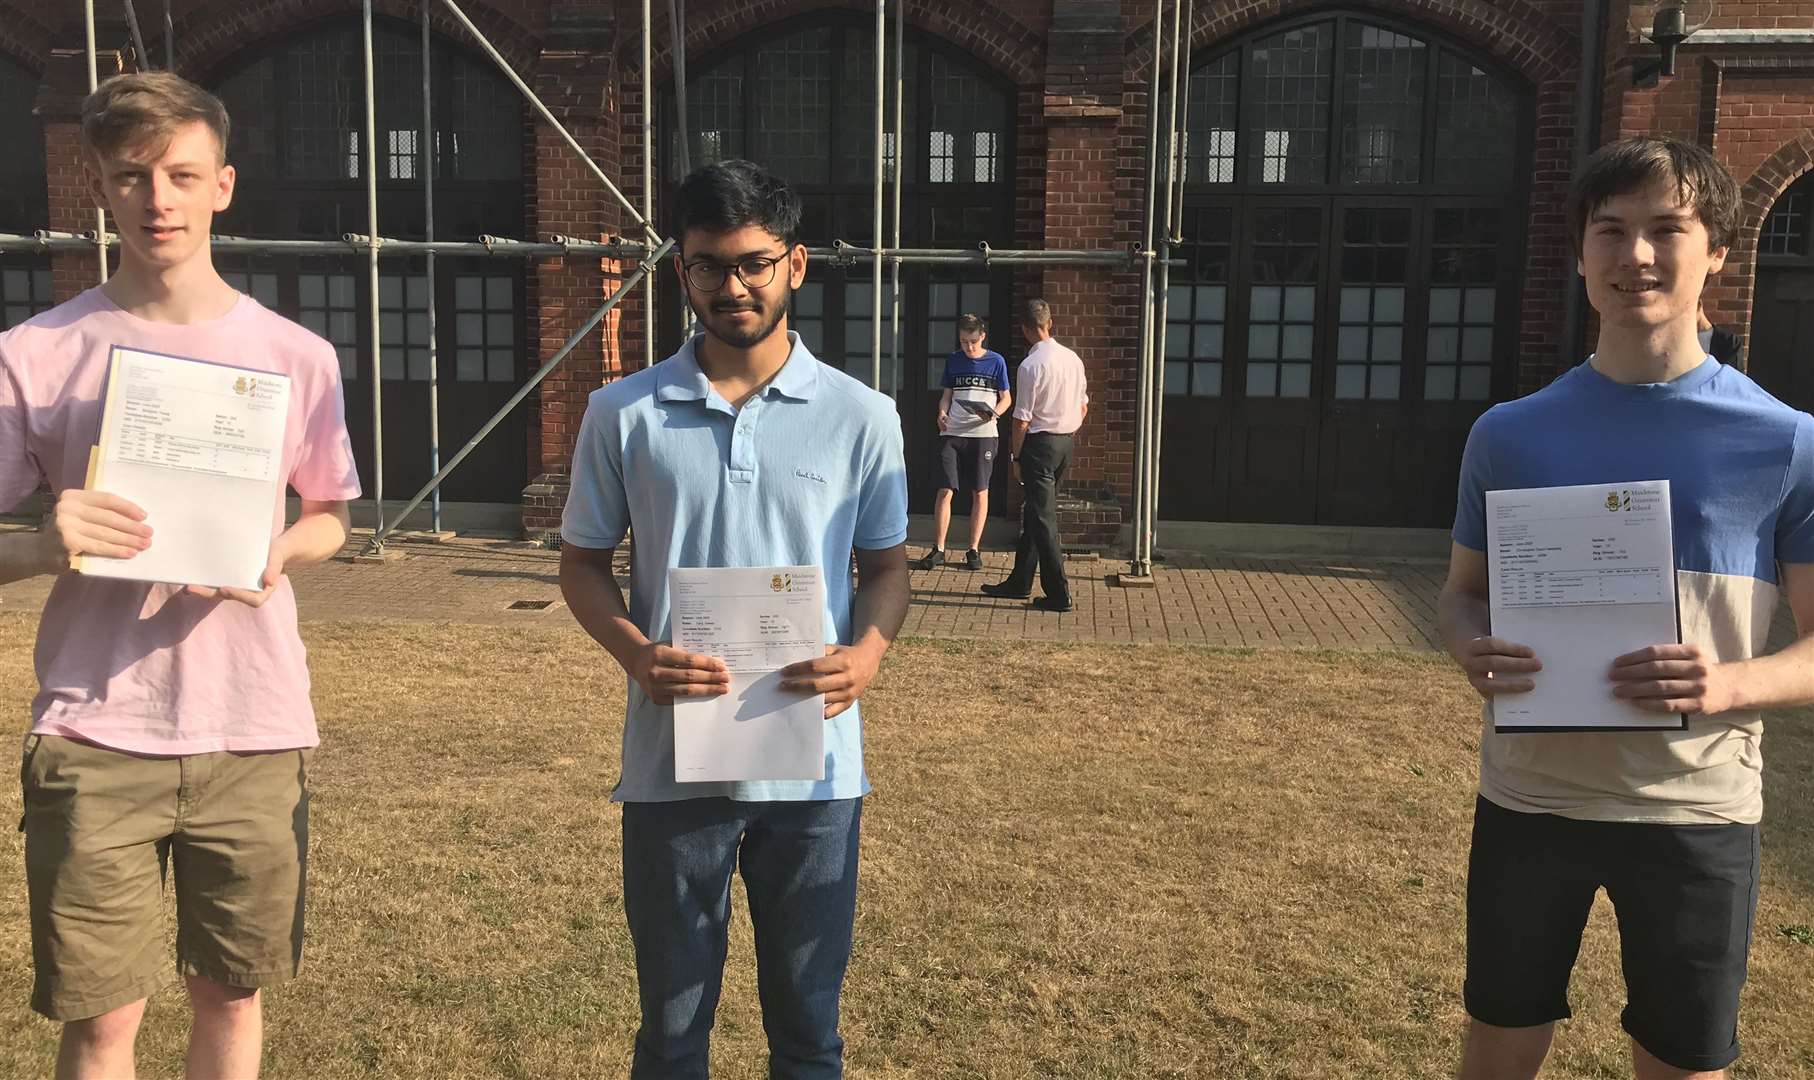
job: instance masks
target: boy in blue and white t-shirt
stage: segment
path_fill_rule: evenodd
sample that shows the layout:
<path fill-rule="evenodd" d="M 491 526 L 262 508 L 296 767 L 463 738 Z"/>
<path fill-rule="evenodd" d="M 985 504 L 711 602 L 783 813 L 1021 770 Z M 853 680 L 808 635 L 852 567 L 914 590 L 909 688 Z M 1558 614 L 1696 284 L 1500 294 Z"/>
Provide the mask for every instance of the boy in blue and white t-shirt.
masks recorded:
<path fill-rule="evenodd" d="M 1758 895 L 1762 710 L 1814 701 L 1814 419 L 1777 401 L 1741 372 L 1709 356 L 1697 340 L 1698 301 L 1708 276 L 1720 270 L 1741 217 L 1737 185 L 1706 149 L 1676 140 L 1640 138 L 1605 146 L 1583 164 L 1567 204 L 1582 277 L 1601 326 L 1595 354 L 1534 395 L 1493 407 L 1474 425 L 1464 454 L 1450 570 L 1438 613 L 1445 644 L 1483 699 L 1532 690 L 1546 646 L 1493 637 L 1489 619 L 1484 493 L 1492 490 L 1669 480 L 1681 638 L 1608 659 L 1605 692 L 1651 711 L 1688 714 L 1687 727 L 1637 731 L 1502 733 L 1485 724 L 1467 887 L 1467 970 L 1463 1001 L 1471 1018 L 1461 1078 L 1536 1077 L 1558 1021 L 1569 1016 L 1568 980 L 1596 892 L 1604 888 L 1617 913 L 1627 1001 L 1622 1018 L 1640 1079 L 1720 1076 L 1739 1053 L 1736 1018 Z M 1774 655 L 1764 649 L 1778 595 L 1787 597 L 1801 636 Z"/>
<path fill-rule="evenodd" d="M 939 436 L 933 472 L 942 482 L 935 501 L 936 540 L 933 550 L 915 563 L 916 569 L 931 570 L 943 564 L 954 491 L 972 491 L 971 536 L 965 562 L 966 570 L 982 570 L 979 547 L 987 515 L 992 468 L 999 442 L 997 419 L 1012 406 L 1007 365 L 1001 354 L 985 348 L 987 324 L 980 316 L 965 313 L 957 322 L 959 348 L 948 356 L 941 384 L 943 391 L 937 416 Z"/>

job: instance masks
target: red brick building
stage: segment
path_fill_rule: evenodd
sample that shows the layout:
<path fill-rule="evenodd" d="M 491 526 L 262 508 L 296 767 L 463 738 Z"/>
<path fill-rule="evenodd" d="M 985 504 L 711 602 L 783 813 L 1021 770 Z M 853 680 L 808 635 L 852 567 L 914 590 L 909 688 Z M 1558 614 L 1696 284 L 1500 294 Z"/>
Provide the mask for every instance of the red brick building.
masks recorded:
<path fill-rule="evenodd" d="M 1712 316 L 1747 339 L 1753 373 L 1802 408 L 1814 403 L 1814 9 L 1810 0 L 1692 0 L 1675 76 L 1634 86 L 1656 4 L 1634 0 L 1198 0 L 1190 28 L 1182 260 L 1171 281 L 1160 519 L 1439 526 L 1449 521 L 1461 439 L 1486 404 L 1535 390 L 1583 355 L 1593 327 L 1578 290 L 1560 199 L 1581 152 L 1619 135 L 1665 131 L 1709 144 L 1745 189 L 1744 228 L 1708 298 Z M 903 183 L 906 246 L 1123 249 L 1139 237 L 1144 200 L 1152 6 L 1128 0 L 906 0 L 905 132 L 883 154 Z M 686 37 L 689 158 L 752 156 L 789 177 L 806 196 L 808 243 L 871 242 L 873 7 L 819 0 L 692 0 Z M 240 196 L 218 230 L 261 237 L 332 237 L 366 230 L 357 0 L 176 0 L 171 44 L 177 70 L 219 91 L 233 110 Z M 443 446 L 457 447 L 594 309 L 624 268 L 585 260 L 533 262 L 442 258 L 431 297 L 418 264 L 386 260 L 380 300 L 386 495 L 405 496 L 427 476 L 426 306 L 437 312 Z M 1102 539 L 1130 516 L 1139 324 L 1138 274 L 1114 268 L 909 267 L 904 273 L 901 406 L 917 510 L 925 509 L 936 378 L 959 312 L 991 315 L 996 346 L 1018 361 L 1015 302 L 1039 294 L 1054 303 L 1058 335 L 1086 359 L 1095 402 L 1069 484 L 1072 531 Z M 635 235 L 627 216 L 438 5 L 432 7 L 437 238 Z M 615 0 L 468 0 L 464 9 L 638 205 L 642 159 L 639 5 Z M 0 231 L 92 228 L 75 152 L 74 109 L 87 85 L 80 6 L 0 2 L 0 117 L 9 135 Z M 577 424 L 589 389 L 643 362 L 641 298 L 621 306 L 447 484 L 448 499 L 521 504 L 530 531 L 555 522 Z M 362 266 L 356 257 L 222 258 L 236 283 L 341 347 L 351 425 L 369 472 L 372 355 Z M 382 235 L 423 235 L 419 9 L 414 0 L 376 2 Z M 869 372 L 869 268 L 814 263 L 793 320 L 825 362 Z M 9 324 L 94 282 L 93 255 L 5 255 L 3 318 Z M 658 193 L 678 177 L 671 35 L 664 17 L 654 29 Z M 98 1 L 102 74 L 134 64 L 121 8 Z M 656 339 L 664 356 L 680 333 L 675 291 L 663 273 Z M 166 47 L 157 5 L 140 5 L 149 57 L 161 67 Z"/>

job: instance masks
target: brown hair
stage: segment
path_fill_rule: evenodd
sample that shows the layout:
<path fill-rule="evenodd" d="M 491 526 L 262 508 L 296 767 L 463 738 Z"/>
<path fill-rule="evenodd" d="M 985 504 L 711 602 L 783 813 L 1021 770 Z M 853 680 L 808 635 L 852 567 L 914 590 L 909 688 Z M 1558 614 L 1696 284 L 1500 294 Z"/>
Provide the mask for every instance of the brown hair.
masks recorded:
<path fill-rule="evenodd" d="M 960 316 L 956 323 L 956 329 L 959 334 L 986 334 L 988 329 L 986 320 L 979 315 L 966 313 Z"/>
<path fill-rule="evenodd" d="M 1583 163 L 1574 180 L 1566 204 L 1573 241 L 1579 251 L 1590 217 L 1613 197 L 1635 193 L 1657 182 L 1673 185 L 1683 206 L 1693 210 L 1707 230 L 1710 250 L 1729 246 L 1737 232 L 1740 219 L 1740 193 L 1733 178 L 1708 150 L 1696 144 L 1669 137 L 1635 137 L 1616 141 L 1600 148 Z"/>
<path fill-rule="evenodd" d="M 113 75 L 84 100 L 81 111 L 81 150 L 90 161 L 125 154 L 142 154 L 159 150 L 179 128 L 198 121 L 208 126 L 219 142 L 218 164 L 224 164 L 231 125 L 226 109 L 215 95 L 169 71 Z"/>
<path fill-rule="evenodd" d="M 1052 318 L 1050 308 L 1047 302 L 1042 299 L 1031 299 L 1025 303 L 1021 318 L 1022 324 L 1028 328 L 1038 330 L 1049 330 L 1052 324 Z"/>

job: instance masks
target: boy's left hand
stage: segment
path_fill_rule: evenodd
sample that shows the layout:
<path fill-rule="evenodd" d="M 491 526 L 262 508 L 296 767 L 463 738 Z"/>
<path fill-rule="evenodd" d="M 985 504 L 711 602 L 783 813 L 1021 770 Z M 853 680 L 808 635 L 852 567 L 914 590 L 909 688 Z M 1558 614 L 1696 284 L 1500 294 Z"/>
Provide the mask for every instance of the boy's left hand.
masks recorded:
<path fill-rule="evenodd" d="M 1713 715 L 1735 707 L 1736 696 L 1728 668 L 1706 656 L 1700 645 L 1666 644 L 1647 647 L 1618 657 L 1613 662 L 1609 675 L 1614 685 L 1614 695 L 1648 711 L 1707 715 Z"/>
<path fill-rule="evenodd" d="M 824 657 L 789 665 L 781 670 L 783 691 L 825 695 L 825 718 L 830 719 L 845 711 L 860 697 L 878 672 L 880 656 L 869 649 L 858 646 L 828 645 Z"/>
<path fill-rule="evenodd" d="M 204 598 L 233 600 L 254 608 L 261 607 L 273 594 L 284 573 L 284 557 L 273 543 L 267 566 L 261 576 L 262 589 L 254 590 L 232 587 L 187 586 L 185 591 L 193 595 Z"/>

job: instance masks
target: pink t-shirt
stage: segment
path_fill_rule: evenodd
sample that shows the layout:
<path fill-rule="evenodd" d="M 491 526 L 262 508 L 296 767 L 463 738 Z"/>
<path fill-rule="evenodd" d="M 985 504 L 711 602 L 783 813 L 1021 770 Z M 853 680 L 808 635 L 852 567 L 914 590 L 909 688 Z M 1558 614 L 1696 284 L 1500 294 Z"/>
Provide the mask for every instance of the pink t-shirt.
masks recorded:
<path fill-rule="evenodd" d="M 33 703 L 34 733 L 71 736 L 125 751 L 165 755 L 300 748 L 318 744 L 304 648 L 298 633 L 295 599 L 287 576 L 262 607 L 186 594 L 178 587 L 60 574 L 44 608 L 34 656 L 40 689 Z M 349 500 L 360 491 L 344 415 L 337 357 L 330 344 L 243 295 L 227 314 L 206 323 L 183 325 L 153 323 L 123 311 L 97 287 L 0 335 L 0 507 L 14 506 L 45 482 L 56 492 L 84 486 L 90 447 L 98 440 L 110 348 L 114 344 L 289 375 L 293 381 L 281 471 L 299 498 L 322 501 Z M 282 499 L 271 508 L 273 537 L 285 526 Z"/>

